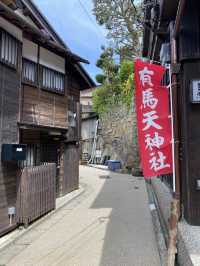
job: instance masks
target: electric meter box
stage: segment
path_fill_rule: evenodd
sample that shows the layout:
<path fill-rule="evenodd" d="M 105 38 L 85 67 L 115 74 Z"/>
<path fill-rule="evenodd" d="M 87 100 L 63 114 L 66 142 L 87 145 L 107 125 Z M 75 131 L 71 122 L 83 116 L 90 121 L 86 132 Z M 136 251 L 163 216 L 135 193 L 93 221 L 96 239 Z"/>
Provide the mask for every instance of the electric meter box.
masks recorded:
<path fill-rule="evenodd" d="M 3 162 L 17 161 L 21 161 L 26 160 L 27 145 L 23 144 L 2 144 L 2 148 L 1 159 Z"/>

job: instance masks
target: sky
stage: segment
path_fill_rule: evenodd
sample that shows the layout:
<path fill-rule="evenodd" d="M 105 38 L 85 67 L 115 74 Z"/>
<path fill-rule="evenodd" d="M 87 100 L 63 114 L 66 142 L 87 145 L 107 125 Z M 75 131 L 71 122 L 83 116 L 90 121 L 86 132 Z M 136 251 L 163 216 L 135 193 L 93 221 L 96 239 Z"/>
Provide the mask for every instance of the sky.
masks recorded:
<path fill-rule="evenodd" d="M 96 23 L 95 17 L 92 13 L 93 3 L 92 5 L 92 0 L 34 0 L 35 3 L 39 8 L 48 20 L 55 30 L 64 41 L 70 49 L 73 52 L 90 61 L 90 65 L 84 64 L 84 67 L 93 79 L 95 80 L 95 75 L 100 73 L 100 69 L 97 68 L 95 64 L 101 53 L 101 45 L 106 45 L 107 42 L 105 37 L 106 35 L 106 31 Z"/>

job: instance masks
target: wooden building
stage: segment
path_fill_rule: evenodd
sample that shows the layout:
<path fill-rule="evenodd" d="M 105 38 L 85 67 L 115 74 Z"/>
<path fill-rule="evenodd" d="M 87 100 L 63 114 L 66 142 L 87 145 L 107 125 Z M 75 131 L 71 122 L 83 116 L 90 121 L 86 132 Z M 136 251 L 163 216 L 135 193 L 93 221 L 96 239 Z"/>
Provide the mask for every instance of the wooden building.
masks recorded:
<path fill-rule="evenodd" d="M 180 167 L 179 182 L 175 185 L 180 186 L 179 192 L 182 205 L 182 212 L 187 222 L 193 225 L 200 225 L 200 158 L 199 154 L 200 148 L 200 126 L 199 122 L 200 114 L 200 2 L 195 0 L 148 0 L 144 1 L 145 9 L 145 20 L 143 56 L 156 61 L 160 61 L 164 64 L 171 64 L 173 83 L 172 90 L 176 108 L 175 120 L 176 132 L 176 162 Z M 172 176 L 166 179 L 171 183 Z"/>
<path fill-rule="evenodd" d="M 17 193 L 21 184 L 21 173 L 25 167 L 37 167 L 37 171 L 40 171 L 39 166 L 45 163 L 56 163 L 56 178 L 57 196 L 61 196 L 79 187 L 78 186 L 79 144 L 80 132 L 80 91 L 95 86 L 94 82 L 80 64 L 80 62 L 89 63 L 77 55 L 71 52 L 31 0 L 0 0 L 0 122 L 0 148 L 2 151 L 2 145 L 7 144 L 26 144 L 26 159 L 22 161 L 4 161 L 1 157 L 0 166 L 0 235 L 16 226 L 18 222 L 17 215 L 18 209 L 16 208 L 19 199 Z M 11 220 L 9 215 L 13 215 Z"/>
<path fill-rule="evenodd" d="M 80 96 L 81 110 L 81 154 L 82 163 L 85 164 L 88 162 L 91 157 L 92 153 L 92 149 L 94 144 L 95 133 L 97 125 L 98 115 L 94 112 L 93 107 L 93 91 L 96 89 L 94 88 L 86 90 L 85 90 L 81 92 Z"/>

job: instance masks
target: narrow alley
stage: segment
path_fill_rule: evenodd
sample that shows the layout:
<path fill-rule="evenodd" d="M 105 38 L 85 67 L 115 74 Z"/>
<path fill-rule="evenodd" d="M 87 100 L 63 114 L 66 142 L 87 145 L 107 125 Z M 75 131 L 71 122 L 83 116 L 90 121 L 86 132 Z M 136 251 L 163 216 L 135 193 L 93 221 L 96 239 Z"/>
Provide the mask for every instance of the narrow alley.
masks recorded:
<path fill-rule="evenodd" d="M 144 179 L 128 175 L 124 175 L 84 166 L 80 167 L 80 181 L 81 185 L 84 189 L 82 193 L 56 212 L 44 219 L 0 253 L 0 265 L 19 266 L 96 266 L 159 266 L 160 262 L 147 195 Z"/>

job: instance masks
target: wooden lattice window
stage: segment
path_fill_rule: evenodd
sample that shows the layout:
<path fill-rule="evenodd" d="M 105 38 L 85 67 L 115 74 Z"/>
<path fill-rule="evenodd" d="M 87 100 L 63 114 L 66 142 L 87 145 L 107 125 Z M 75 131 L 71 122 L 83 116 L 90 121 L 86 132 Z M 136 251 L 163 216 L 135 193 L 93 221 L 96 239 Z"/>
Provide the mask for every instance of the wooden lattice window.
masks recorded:
<path fill-rule="evenodd" d="M 59 93 L 64 94 L 65 80 L 64 82 L 65 77 L 64 74 L 61 73 L 57 71 L 50 69 L 46 67 L 43 67 L 42 70 L 42 87 L 47 90 Z"/>
<path fill-rule="evenodd" d="M 24 82 L 29 83 L 35 85 L 37 84 L 37 64 L 29 60 L 25 59 L 23 59 L 23 80 Z"/>
<path fill-rule="evenodd" d="M 16 69 L 17 68 L 18 60 L 18 52 L 19 42 L 7 32 L 2 30 L 1 32 L 0 45 L 0 61 Z"/>

